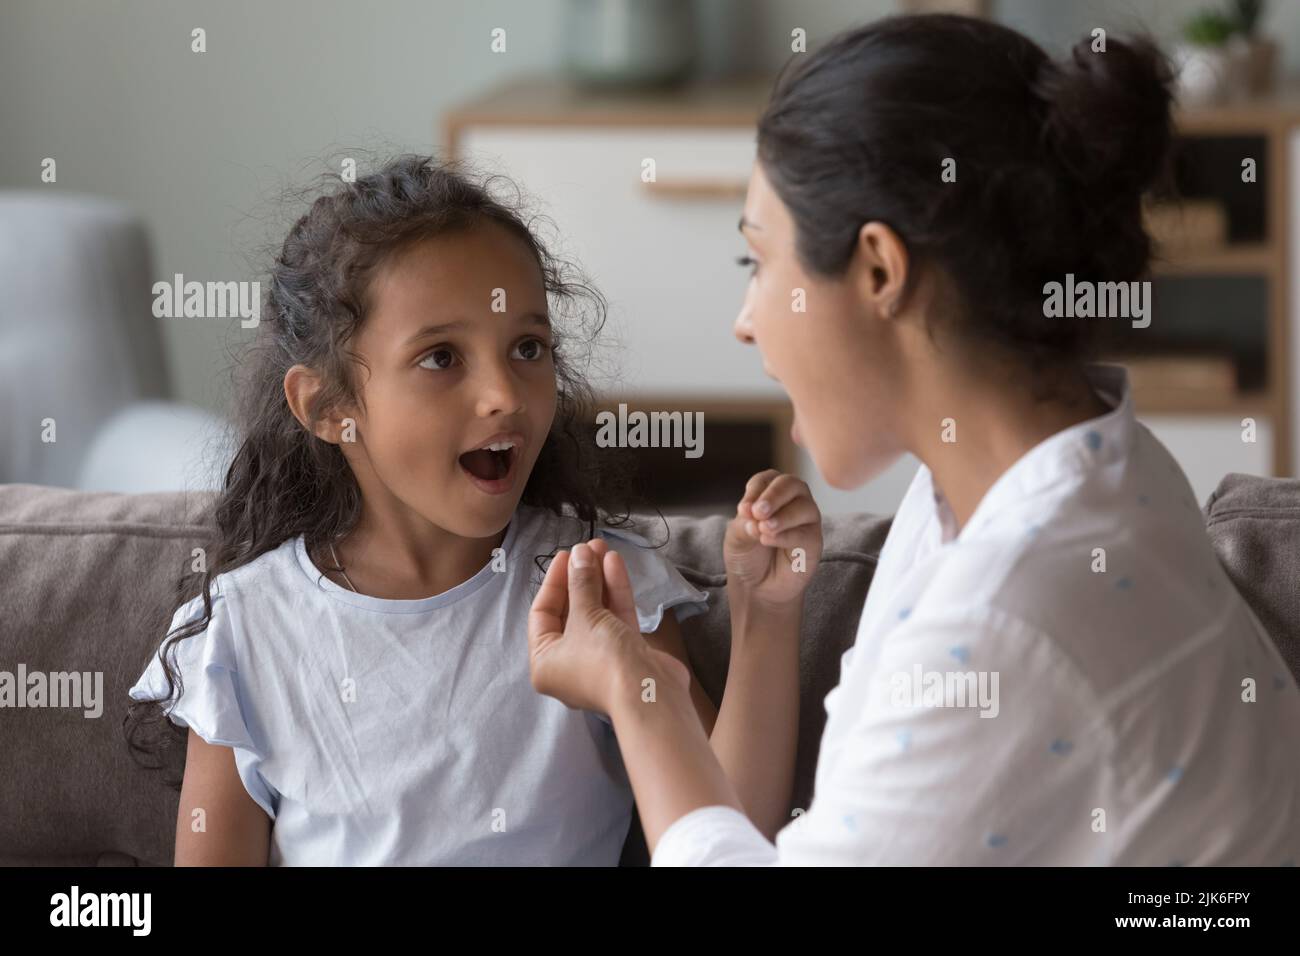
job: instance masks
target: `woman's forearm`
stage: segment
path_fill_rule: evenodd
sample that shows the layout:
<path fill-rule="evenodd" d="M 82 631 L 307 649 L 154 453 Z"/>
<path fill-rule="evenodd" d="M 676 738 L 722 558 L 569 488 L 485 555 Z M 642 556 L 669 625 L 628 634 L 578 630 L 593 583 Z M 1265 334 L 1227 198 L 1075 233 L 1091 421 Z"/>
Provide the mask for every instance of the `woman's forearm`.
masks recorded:
<path fill-rule="evenodd" d="M 724 695 L 710 740 L 711 746 L 733 785 L 747 815 L 770 840 L 786 823 L 793 783 L 799 716 L 798 654 L 802 599 L 782 610 L 757 609 L 737 593 L 729 592 L 732 623 L 731 655 Z"/>
<path fill-rule="evenodd" d="M 707 806 L 727 805 L 744 813 L 745 809 L 713 750 L 692 704 L 688 688 L 680 686 L 656 659 L 638 652 L 615 676 L 616 691 L 609 714 L 633 791 L 648 848 L 652 854 L 660 838 L 672 823 L 694 810 Z M 654 695 L 645 694 L 646 686 L 654 686 Z"/>

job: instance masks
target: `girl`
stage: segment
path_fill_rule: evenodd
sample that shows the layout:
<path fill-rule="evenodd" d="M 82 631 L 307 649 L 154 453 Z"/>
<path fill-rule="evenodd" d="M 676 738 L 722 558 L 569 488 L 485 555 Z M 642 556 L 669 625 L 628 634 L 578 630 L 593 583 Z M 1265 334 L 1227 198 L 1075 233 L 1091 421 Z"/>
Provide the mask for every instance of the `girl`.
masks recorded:
<path fill-rule="evenodd" d="M 615 864 L 630 827 L 632 798 L 608 721 L 536 694 L 529 684 L 524 643 L 530 588 L 545 557 L 597 530 L 602 546 L 620 554 L 637 581 L 633 613 L 650 646 L 688 664 L 676 621 L 704 609 L 706 598 L 627 526 L 613 478 L 579 418 L 591 394 L 563 355 L 560 319 L 585 302 L 602 318 L 603 299 L 550 256 L 517 215 L 483 185 L 425 158 L 409 156 L 317 200 L 292 228 L 274 265 L 259 333 L 240 384 L 243 438 L 215 505 L 215 536 L 205 549 L 206 570 L 185 580 L 168 638 L 131 691 L 130 737 L 144 750 L 158 750 L 172 730 L 162 715 L 189 732 L 175 843 L 177 864 Z M 706 733 L 717 715 L 697 684 L 692 694 Z"/>
<path fill-rule="evenodd" d="M 792 397 L 798 438 L 832 486 L 854 488 L 908 451 L 923 462 L 895 517 L 827 714 L 811 806 L 772 841 L 754 827 L 691 713 L 683 669 L 644 653 L 630 614 L 593 629 L 591 608 L 626 606 L 626 578 L 596 565 L 584 544 L 553 564 L 536 599 L 531 637 L 533 684 L 544 692 L 613 717 L 655 865 L 950 864 L 1293 865 L 1300 856 L 1300 691 L 1276 648 L 1218 563 L 1187 480 L 1170 454 L 1136 418 L 1124 369 L 1085 363 L 1097 319 L 1047 317 L 1044 286 L 1072 274 L 1089 281 L 1141 281 L 1151 252 L 1141 215 L 1141 195 L 1161 171 L 1171 137 L 1169 71 L 1150 42 L 1086 39 L 1061 63 L 1009 28 L 955 15 L 887 18 L 836 38 L 783 75 L 758 125 L 758 156 L 740 223 L 754 272 L 735 329 Z M 662 677 L 658 707 L 639 707 L 634 689 L 649 675 Z M 791 316 L 791 290 L 805 289 L 806 313 Z"/>

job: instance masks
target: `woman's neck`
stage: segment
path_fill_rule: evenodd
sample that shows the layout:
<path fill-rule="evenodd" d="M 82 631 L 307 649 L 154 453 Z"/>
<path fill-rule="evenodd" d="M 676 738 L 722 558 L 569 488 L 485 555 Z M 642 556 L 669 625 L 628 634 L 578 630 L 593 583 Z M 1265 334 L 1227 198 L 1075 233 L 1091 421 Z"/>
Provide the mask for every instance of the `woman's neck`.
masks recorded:
<path fill-rule="evenodd" d="M 1109 412 L 1110 408 L 1099 398 L 1080 369 L 1066 371 L 1053 381 L 1053 394 L 1042 401 L 1033 395 L 1030 385 L 1022 385 L 1013 377 L 960 378 L 950 374 L 936 376 L 912 425 L 912 450 L 931 471 L 935 485 L 943 494 L 954 514 L 959 529 L 965 526 L 992 485 L 1033 447 L 1060 431 Z M 951 419 L 950 427 L 945 428 L 945 419 Z"/>

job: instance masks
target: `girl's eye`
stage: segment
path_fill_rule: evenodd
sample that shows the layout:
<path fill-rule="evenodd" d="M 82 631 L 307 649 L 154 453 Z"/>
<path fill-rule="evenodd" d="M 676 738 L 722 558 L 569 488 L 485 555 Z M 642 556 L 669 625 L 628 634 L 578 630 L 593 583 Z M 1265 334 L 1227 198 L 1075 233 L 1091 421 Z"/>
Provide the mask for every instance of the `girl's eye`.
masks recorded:
<path fill-rule="evenodd" d="M 440 347 L 431 351 L 419 362 L 419 366 L 431 370 L 447 370 L 459 361 L 453 349 Z M 540 339 L 533 338 L 520 341 L 511 356 L 528 361 L 540 361 L 548 350 L 554 350 Z"/>
<path fill-rule="evenodd" d="M 758 261 L 747 255 L 742 255 L 736 259 L 736 263 L 743 267 L 750 267 L 750 274 L 752 278 L 756 274 L 758 266 Z"/>
<path fill-rule="evenodd" d="M 532 338 L 521 341 L 516 347 L 516 352 L 522 353 L 518 357 L 528 361 L 539 361 L 545 354 L 549 347 L 544 341 L 536 338 Z"/>
<path fill-rule="evenodd" d="M 436 348 L 426 355 L 419 364 L 422 367 L 433 370 L 451 368 L 451 360 L 454 360 L 455 356 L 453 350 L 446 348 Z M 433 366 L 429 365 L 430 360 L 433 360 Z M 443 361 L 444 357 L 447 361 Z"/>

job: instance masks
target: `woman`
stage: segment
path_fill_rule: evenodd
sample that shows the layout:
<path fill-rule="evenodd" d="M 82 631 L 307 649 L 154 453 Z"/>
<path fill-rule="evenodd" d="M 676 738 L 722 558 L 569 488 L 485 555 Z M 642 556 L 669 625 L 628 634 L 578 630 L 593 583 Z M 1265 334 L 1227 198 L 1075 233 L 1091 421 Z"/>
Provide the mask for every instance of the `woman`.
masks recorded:
<path fill-rule="evenodd" d="M 1174 459 L 1135 417 L 1123 368 L 1084 364 L 1099 324 L 1130 318 L 1058 318 L 1045 302 L 1051 282 L 1140 282 L 1151 254 L 1139 200 L 1163 170 L 1171 138 L 1169 70 L 1149 41 L 1086 40 L 1061 64 L 1011 29 L 952 15 L 885 19 L 839 37 L 781 78 L 758 127 L 758 155 L 740 224 L 756 268 L 735 331 L 791 396 L 799 439 L 832 486 L 854 488 L 909 451 L 923 462 L 898 511 L 827 714 L 812 805 L 769 842 L 751 821 L 692 713 L 682 666 L 638 642 L 620 559 L 582 544 L 554 564 L 534 605 L 531 639 L 533 686 L 572 705 L 608 712 L 618 736 L 655 864 L 1288 864 L 1300 854 L 1300 699 L 1294 678 L 1217 563 L 1189 485 Z M 777 681 L 773 668 L 733 666 L 719 719 L 769 719 L 762 680 Z M 786 646 L 749 648 L 790 662 Z M 801 289 L 807 311 L 791 311 Z"/>

